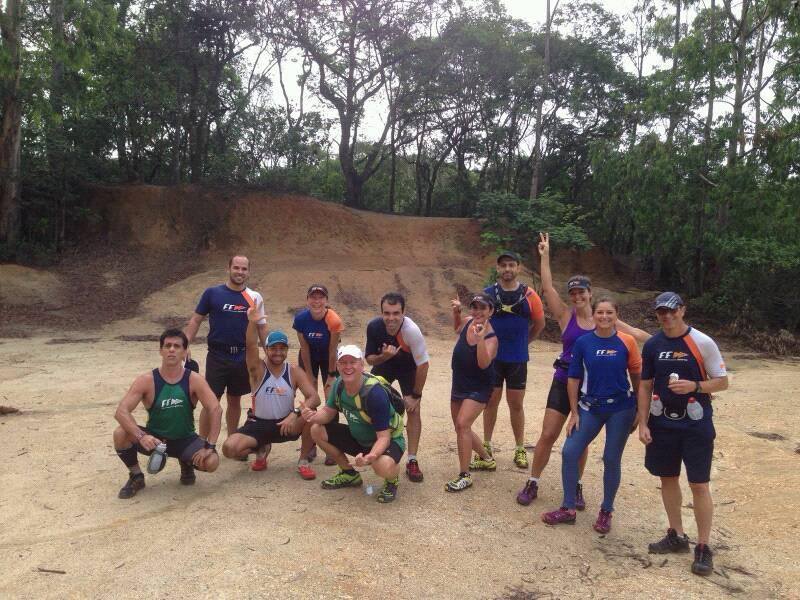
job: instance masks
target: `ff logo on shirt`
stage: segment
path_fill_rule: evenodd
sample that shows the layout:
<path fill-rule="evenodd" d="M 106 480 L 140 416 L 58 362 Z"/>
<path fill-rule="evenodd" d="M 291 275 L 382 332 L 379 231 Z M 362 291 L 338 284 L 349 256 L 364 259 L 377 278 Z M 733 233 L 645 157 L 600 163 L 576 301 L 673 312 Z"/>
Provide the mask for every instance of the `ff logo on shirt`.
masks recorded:
<path fill-rule="evenodd" d="M 677 351 L 664 351 L 659 353 L 659 360 L 674 360 L 687 361 L 688 353 Z"/>
<path fill-rule="evenodd" d="M 222 310 L 228 312 L 246 312 L 247 306 L 232 304 L 222 304 Z"/>
<path fill-rule="evenodd" d="M 614 349 L 598 349 L 596 352 L 596 356 L 608 356 L 612 357 L 617 355 L 618 351 Z"/>

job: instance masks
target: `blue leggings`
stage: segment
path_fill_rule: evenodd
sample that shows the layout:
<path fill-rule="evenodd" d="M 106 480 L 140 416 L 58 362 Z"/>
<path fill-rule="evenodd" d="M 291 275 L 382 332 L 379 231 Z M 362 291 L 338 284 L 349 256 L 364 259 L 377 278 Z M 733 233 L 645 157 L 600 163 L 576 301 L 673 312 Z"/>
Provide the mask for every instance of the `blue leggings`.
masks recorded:
<path fill-rule="evenodd" d="M 574 510 L 576 502 L 576 490 L 578 479 L 578 462 L 581 455 L 598 434 L 604 425 L 606 429 L 606 441 L 603 455 L 604 469 L 603 481 L 604 489 L 604 496 L 601 508 L 609 512 L 613 511 L 613 504 L 621 479 L 621 459 L 636 413 L 636 406 L 616 412 L 601 414 L 594 414 L 579 407 L 579 426 L 566 440 L 562 449 L 562 480 L 564 496 L 562 506 Z"/>

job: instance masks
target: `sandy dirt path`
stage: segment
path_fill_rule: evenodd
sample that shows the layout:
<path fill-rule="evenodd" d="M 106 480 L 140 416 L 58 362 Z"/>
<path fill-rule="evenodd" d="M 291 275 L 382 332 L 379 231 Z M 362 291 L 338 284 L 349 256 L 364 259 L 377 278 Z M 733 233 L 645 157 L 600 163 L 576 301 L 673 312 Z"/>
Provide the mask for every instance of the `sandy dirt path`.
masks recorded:
<path fill-rule="evenodd" d="M 526 476 L 511 464 L 512 438 L 506 409 L 502 409 L 495 439 L 499 446 L 497 473 L 476 473 L 474 488 L 456 496 L 444 493 L 442 484 L 456 473 L 455 439 L 449 415 L 450 356 L 453 340 L 429 339 L 432 364 L 423 402 L 424 426 L 420 459 L 425 483 L 402 482 L 396 503 L 383 506 L 360 490 L 325 491 L 315 482 L 302 482 L 294 471 L 297 444 L 275 446 L 268 472 L 253 474 L 245 464 L 224 459 L 215 475 L 199 474 L 195 487 L 179 486 L 177 463 L 147 480 L 148 487 L 130 502 L 115 497 L 126 476 L 111 444 L 114 407 L 135 375 L 157 365 L 156 342 L 116 342 L 115 336 L 141 328 L 119 323 L 94 334 L 68 334 L 55 345 L 50 337 L 0 340 L 0 403 L 22 408 L 22 414 L 0 416 L 0 598 L 212 597 L 217 598 L 360 598 L 382 596 L 405 598 L 520 598 L 687 597 L 800 598 L 800 568 L 797 562 L 800 421 L 795 400 L 800 392 L 800 363 L 726 353 L 733 387 L 715 402 L 718 438 L 713 475 L 716 512 L 712 543 L 716 550 L 716 573 L 706 580 L 689 574 L 690 556 L 647 556 L 647 543 L 661 536 L 666 525 L 656 481 L 643 469 L 643 446 L 632 437 L 623 461 L 623 479 L 611 534 L 601 537 L 591 530 L 601 491 L 601 439 L 594 443 L 585 481 L 588 508 L 573 527 L 548 528 L 538 520 L 540 512 L 559 505 L 560 457 L 556 448 L 542 481 L 540 498 L 530 507 L 517 506 L 513 498 Z M 556 345 L 535 343 L 526 400 L 527 442 L 536 441 Z M 687 489 L 683 516 L 691 537 L 695 532 Z M 318 476 L 327 476 L 334 468 L 317 465 Z M 376 476 L 368 473 L 366 483 L 378 484 Z"/>

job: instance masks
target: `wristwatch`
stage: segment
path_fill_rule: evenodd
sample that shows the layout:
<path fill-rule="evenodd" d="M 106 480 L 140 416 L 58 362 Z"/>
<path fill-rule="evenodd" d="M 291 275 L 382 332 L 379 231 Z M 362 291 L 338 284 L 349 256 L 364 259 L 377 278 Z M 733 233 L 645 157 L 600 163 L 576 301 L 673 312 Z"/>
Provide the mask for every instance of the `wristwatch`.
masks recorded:
<path fill-rule="evenodd" d="M 696 384 L 695 393 L 702 393 L 701 390 L 700 381 L 697 381 Z"/>
<path fill-rule="evenodd" d="M 301 414 L 301 409 L 298 407 L 294 407 L 292 411 L 296 416 L 300 416 Z"/>
<path fill-rule="evenodd" d="M 205 447 L 206 449 L 210 449 L 216 452 L 216 444 L 213 444 L 207 441 L 205 443 Z"/>

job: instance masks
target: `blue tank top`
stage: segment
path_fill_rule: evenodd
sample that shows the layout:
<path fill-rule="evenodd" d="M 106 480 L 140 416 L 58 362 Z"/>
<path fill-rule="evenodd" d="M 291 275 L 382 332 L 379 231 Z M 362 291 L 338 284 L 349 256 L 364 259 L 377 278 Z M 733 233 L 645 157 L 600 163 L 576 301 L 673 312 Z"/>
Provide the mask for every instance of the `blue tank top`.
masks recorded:
<path fill-rule="evenodd" d="M 451 363 L 453 381 L 452 385 L 453 391 L 462 392 L 491 391 L 494 383 L 494 369 L 492 363 L 485 369 L 481 369 L 478 364 L 477 353 L 477 345 L 469 345 L 466 338 L 467 330 L 472 322 L 471 318 L 460 332 L 458 340 L 453 351 Z M 497 336 L 494 332 L 487 334 L 486 339 Z"/>
<path fill-rule="evenodd" d="M 559 363 L 554 372 L 554 379 L 563 383 L 566 383 L 568 379 L 567 371 L 572 360 L 572 351 L 575 343 L 578 338 L 594 330 L 595 329 L 582 329 L 578 323 L 576 310 L 573 308 L 570 320 L 561 335 L 562 345 L 562 352 L 557 359 Z"/>

